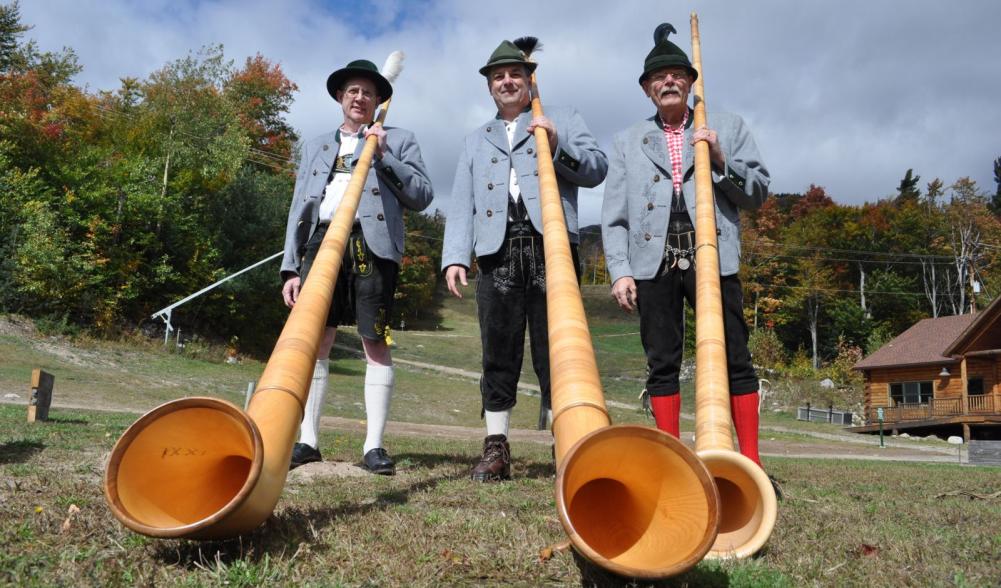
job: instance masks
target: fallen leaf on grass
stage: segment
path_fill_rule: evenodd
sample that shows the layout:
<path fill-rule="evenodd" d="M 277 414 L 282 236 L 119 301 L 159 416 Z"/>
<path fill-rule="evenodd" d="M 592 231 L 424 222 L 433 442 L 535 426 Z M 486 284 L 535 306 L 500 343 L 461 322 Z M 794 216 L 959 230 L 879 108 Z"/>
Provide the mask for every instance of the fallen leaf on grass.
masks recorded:
<path fill-rule="evenodd" d="M 70 530 L 72 524 L 71 522 L 74 515 L 80 512 L 80 509 L 75 504 L 71 504 L 68 509 L 68 515 L 62 524 L 61 528 L 61 532 L 64 533 Z"/>
<path fill-rule="evenodd" d="M 442 558 L 450 563 L 459 565 L 465 563 L 465 557 L 457 553 L 450 549 L 446 548 L 441 553 Z"/>
<path fill-rule="evenodd" d="M 570 540 L 548 546 L 540 550 L 539 557 L 540 562 L 543 563 L 549 560 L 557 553 L 561 553 L 570 548 Z"/>
<path fill-rule="evenodd" d="M 862 543 L 857 549 L 857 553 L 865 557 L 874 557 L 879 555 L 880 549 L 877 545 L 866 544 Z"/>

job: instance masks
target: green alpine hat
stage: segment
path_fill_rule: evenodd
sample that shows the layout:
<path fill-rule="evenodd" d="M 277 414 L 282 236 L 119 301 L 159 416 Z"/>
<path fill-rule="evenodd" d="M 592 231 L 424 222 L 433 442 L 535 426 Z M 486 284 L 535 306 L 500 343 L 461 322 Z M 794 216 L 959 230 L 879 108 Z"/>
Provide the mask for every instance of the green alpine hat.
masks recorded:
<path fill-rule="evenodd" d="M 369 79 L 375 84 L 377 92 L 382 102 L 392 97 L 393 89 L 389 81 L 381 75 L 377 67 L 373 62 L 361 59 L 350 62 L 344 67 L 330 74 L 326 83 L 328 93 L 336 100 L 336 92 L 340 90 L 349 79 L 355 77 L 361 77 Z"/>
<path fill-rule="evenodd" d="M 658 26 L 654 35 L 655 45 L 645 59 L 643 73 L 638 80 L 641 85 L 651 73 L 662 68 L 676 66 L 686 68 L 692 77 L 693 82 L 698 77 L 698 73 L 692 65 L 688 57 L 684 51 L 668 39 L 669 34 L 677 31 L 669 24 L 665 23 Z"/>
<path fill-rule="evenodd" d="M 499 65 L 516 64 L 521 64 L 525 66 L 530 74 L 536 69 L 537 63 L 527 60 L 525 54 L 518 47 L 508 40 L 504 40 L 491 55 L 486 65 L 478 69 L 481 75 L 488 76 L 491 68 Z"/>

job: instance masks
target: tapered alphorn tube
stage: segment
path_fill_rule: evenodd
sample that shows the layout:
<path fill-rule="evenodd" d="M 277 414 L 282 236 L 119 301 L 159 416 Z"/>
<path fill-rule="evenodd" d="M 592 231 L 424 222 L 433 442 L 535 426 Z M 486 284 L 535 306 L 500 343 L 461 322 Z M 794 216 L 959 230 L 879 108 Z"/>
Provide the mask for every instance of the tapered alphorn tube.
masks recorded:
<path fill-rule="evenodd" d="M 554 434 L 557 465 L 556 496 L 559 517 L 575 549 L 594 564 L 622 576 L 655 580 L 682 573 L 697 564 L 711 547 L 718 527 L 718 498 L 709 473 L 692 451 L 672 436 L 653 428 L 637 426 L 610 426 L 573 261 L 549 140 L 544 128 L 535 129 L 546 268 L 547 309 Z M 543 115 L 535 74 L 531 76 L 533 116 Z"/>
<path fill-rule="evenodd" d="M 103 489 L 111 511 L 125 526 L 141 534 L 159 538 L 226 539 L 252 531 L 270 516 L 284 487 L 293 445 L 302 419 L 316 359 L 346 245 L 377 144 L 376 136 L 367 137 L 361 155 L 310 271 L 265 368 L 246 413 L 225 400 L 202 397 L 185 398 L 163 404 L 143 416 L 127 430 L 112 449 Z M 383 124 L 390 100 L 383 102 L 377 124 Z"/>
<path fill-rule="evenodd" d="M 694 145 L 696 205 L 695 215 L 696 245 L 696 452 L 712 474 L 720 497 L 721 518 L 719 531 L 708 558 L 747 557 L 758 551 L 768 539 L 774 527 L 777 511 L 776 495 L 767 475 L 757 464 L 734 450 L 731 431 L 732 420 L 731 415 L 719 267 L 716 219 L 708 142 L 700 141 Z M 699 74 L 694 86 L 695 102 L 693 128 L 698 129 L 707 126 L 698 19 L 696 13 L 691 14 L 693 65 Z"/>

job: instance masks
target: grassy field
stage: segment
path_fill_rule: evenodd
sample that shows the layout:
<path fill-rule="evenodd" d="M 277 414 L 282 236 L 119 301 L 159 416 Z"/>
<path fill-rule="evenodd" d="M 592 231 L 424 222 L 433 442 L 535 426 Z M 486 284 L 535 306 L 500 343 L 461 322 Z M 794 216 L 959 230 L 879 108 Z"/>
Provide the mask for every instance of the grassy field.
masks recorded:
<path fill-rule="evenodd" d="M 408 435 L 388 435 L 387 442 L 401 469 L 395 478 L 311 476 L 308 466 L 292 474 L 274 515 L 260 529 L 238 540 L 203 543 L 155 540 L 126 531 L 109 513 L 99 487 L 109 449 L 137 414 L 170 399 L 194 395 L 220 396 L 241 405 L 248 382 L 259 377 L 264 363 L 246 357 L 234 365 L 223 362 L 222 350 L 189 345 L 184 351 L 142 339 L 114 342 L 44 336 L 16 317 L 0 317 L 0 395 L 20 405 L 0 405 L 0 585 L 341 585 L 345 586 L 450 585 L 590 585 L 603 577 L 565 551 L 540 560 L 541 551 L 566 540 L 553 504 L 553 464 L 548 444 L 514 442 L 515 480 L 498 485 L 473 485 L 466 476 L 480 449 L 478 373 L 480 345 L 473 301 L 448 300 L 441 308 L 442 327 L 434 331 L 396 331 L 395 358 L 469 371 L 463 376 L 399 362 L 392 421 L 469 427 L 467 439 L 452 440 Z M 944 447 L 937 441 L 899 440 L 881 454 L 872 438 L 846 438 L 837 426 L 798 422 L 781 407 L 763 413 L 763 449 L 772 455 L 813 453 L 819 459 L 765 458 L 766 468 L 783 482 L 787 497 L 781 504 L 775 533 L 759 557 L 738 563 L 701 563 L 693 572 L 662 584 L 676 586 L 845 586 L 865 584 L 935 586 L 997 586 L 1001 580 L 997 556 L 1001 551 L 1001 500 L 987 496 L 1001 490 L 1001 469 L 821 458 L 830 456 L 921 458 L 921 453 L 901 446 Z M 614 422 L 652 422 L 638 407 L 644 364 L 636 320 L 610 307 L 604 291 L 593 291 L 585 299 L 607 399 L 629 407 L 609 409 Z M 353 329 L 343 329 L 333 358 L 325 414 L 361 421 L 364 365 L 351 350 L 360 347 Z M 56 375 L 56 405 L 50 422 L 29 425 L 23 421 L 31 368 L 42 367 Z M 355 462 L 363 439 L 356 431 L 324 429 L 320 437 L 326 461 Z M 535 428 L 539 398 L 524 394 L 514 414 L 514 428 Z M 692 393 L 685 385 L 683 409 L 692 413 Z M 527 356 L 523 380 L 535 382 Z M 692 420 L 685 419 L 681 430 L 692 431 Z"/>
<path fill-rule="evenodd" d="M 135 416 L 103 412 L 53 410 L 51 423 L 26 424 L 23 406 L 0 406 L 0 583 L 12 585 L 162 585 L 201 586 L 314 585 L 319 586 L 588 585 L 570 551 L 542 560 L 539 552 L 564 540 L 553 500 L 553 468 L 547 445 L 515 443 L 515 480 L 497 485 L 474 484 L 467 479 L 468 466 L 477 449 L 468 443 L 404 437 L 390 438 L 400 462 L 400 474 L 391 478 L 368 476 L 331 478 L 291 476 L 274 515 L 258 530 L 237 540 L 199 543 L 181 540 L 155 540 L 128 532 L 110 515 L 99 489 L 106 453 Z M 1001 503 L 997 498 L 974 499 L 957 491 L 983 495 L 1001 490 L 1001 472 L 996 468 L 767 458 L 765 466 L 783 482 L 787 497 L 780 505 L 778 524 L 766 548 L 753 560 L 721 564 L 704 562 L 687 575 L 661 583 L 673 586 L 852 586 L 856 585 L 995 586 L 1001 579 L 997 557 L 1001 549 Z M 327 460 L 355 461 L 362 440 L 361 436 L 323 432 Z M 600 578 L 583 565 L 588 578 Z"/>

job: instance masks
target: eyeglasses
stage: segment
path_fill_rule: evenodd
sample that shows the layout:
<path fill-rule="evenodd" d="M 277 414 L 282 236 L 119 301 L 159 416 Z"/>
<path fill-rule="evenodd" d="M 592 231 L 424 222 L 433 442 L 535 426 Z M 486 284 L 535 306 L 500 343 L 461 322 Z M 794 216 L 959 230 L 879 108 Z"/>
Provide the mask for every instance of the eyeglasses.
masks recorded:
<path fill-rule="evenodd" d="M 663 71 L 652 74 L 647 78 L 650 82 L 661 83 L 665 81 L 670 77 L 676 81 L 687 81 L 689 78 L 689 73 L 685 70 L 671 70 L 667 71 Z"/>
<path fill-rule="evenodd" d="M 352 86 L 345 89 L 345 93 L 352 98 L 356 98 L 360 95 L 364 98 L 368 100 L 373 100 L 375 97 L 374 93 L 367 90 L 365 90 L 358 86 Z"/>

